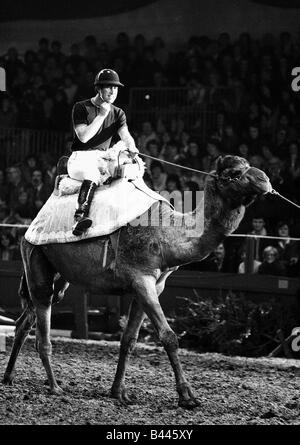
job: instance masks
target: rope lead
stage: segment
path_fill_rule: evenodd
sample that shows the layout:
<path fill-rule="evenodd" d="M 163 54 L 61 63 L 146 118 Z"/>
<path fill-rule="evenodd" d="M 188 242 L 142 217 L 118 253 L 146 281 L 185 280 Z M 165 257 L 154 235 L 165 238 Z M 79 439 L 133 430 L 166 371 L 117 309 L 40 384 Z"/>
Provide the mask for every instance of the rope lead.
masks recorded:
<path fill-rule="evenodd" d="M 206 175 L 211 176 L 217 178 L 219 178 L 219 176 L 215 174 L 202 171 L 177 164 L 167 161 L 148 155 L 145 154 L 140 152 L 139 155 L 158 161 L 164 163 L 183 169 L 187 170 Z M 283 196 L 273 189 L 272 188 L 271 194 L 276 195 L 282 199 L 286 201 L 300 210 L 300 206 L 287 198 Z"/>
<path fill-rule="evenodd" d="M 290 204 L 294 206 L 299 209 L 300 209 L 300 206 L 287 198 L 282 195 L 273 189 L 272 190 L 270 193 L 277 196 L 286 201 Z"/>

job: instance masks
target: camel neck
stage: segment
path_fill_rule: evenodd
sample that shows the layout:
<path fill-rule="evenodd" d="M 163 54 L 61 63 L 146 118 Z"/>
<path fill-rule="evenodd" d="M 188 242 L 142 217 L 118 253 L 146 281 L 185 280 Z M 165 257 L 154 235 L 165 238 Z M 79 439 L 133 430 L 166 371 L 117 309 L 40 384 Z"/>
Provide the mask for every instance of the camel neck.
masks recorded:
<path fill-rule="evenodd" d="M 177 229 L 177 231 L 174 235 L 171 249 L 168 249 L 171 254 L 168 262 L 168 266 L 172 265 L 184 264 L 204 259 L 208 255 L 231 233 L 235 231 L 243 217 L 245 208 L 242 206 L 231 209 L 229 203 L 221 197 L 215 185 L 214 179 L 207 181 L 204 197 L 204 202 L 200 203 L 193 213 L 181 215 L 184 219 L 184 228 Z"/>
<path fill-rule="evenodd" d="M 203 232 L 196 244 L 195 250 L 200 257 L 205 256 L 217 247 L 225 238 L 236 230 L 240 223 L 244 215 L 245 207 L 241 205 L 230 208 L 232 203 L 221 196 L 217 189 L 216 184 L 214 179 L 209 179 L 206 185 L 204 201 L 204 225 Z"/>

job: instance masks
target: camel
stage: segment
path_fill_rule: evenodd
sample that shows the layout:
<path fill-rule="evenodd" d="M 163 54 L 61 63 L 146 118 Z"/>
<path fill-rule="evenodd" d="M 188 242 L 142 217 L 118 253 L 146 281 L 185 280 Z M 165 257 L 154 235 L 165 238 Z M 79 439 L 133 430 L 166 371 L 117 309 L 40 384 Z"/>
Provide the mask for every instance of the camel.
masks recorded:
<path fill-rule="evenodd" d="M 102 292 L 121 295 L 125 293 L 133 295 L 127 323 L 121 339 L 119 357 L 115 376 L 111 391 L 111 396 L 126 404 L 131 402 L 125 387 L 125 374 L 130 353 L 134 349 L 143 320 L 147 314 L 153 324 L 156 332 L 169 358 L 174 373 L 180 408 L 192 409 L 199 404 L 184 374 L 178 355 L 178 338 L 167 322 L 158 299 L 164 288 L 167 277 L 181 265 L 202 260 L 206 257 L 231 233 L 236 230 L 244 215 L 245 209 L 257 196 L 271 192 L 272 188 L 267 175 L 262 171 L 249 165 L 245 159 L 229 155 L 218 159 L 216 171 L 207 179 L 204 191 L 204 207 L 184 214 L 177 212 L 166 204 L 160 203 L 173 221 L 182 223 L 165 226 L 133 226 L 129 224 L 119 229 L 119 239 L 117 257 L 113 247 L 109 247 L 108 258 L 115 261 L 115 269 L 103 269 L 100 259 L 99 248 L 101 240 L 96 238 L 76 242 L 35 246 L 23 239 L 21 245 L 24 273 L 21 279 L 19 291 L 23 307 L 23 312 L 17 321 L 14 342 L 3 380 L 3 384 L 12 384 L 16 360 L 23 343 L 36 321 L 36 346 L 46 372 L 52 394 L 60 394 L 62 390 L 58 385 L 51 366 L 50 320 L 51 312 L 51 305 L 61 300 L 69 283 L 78 284 L 95 293 Z M 200 222 L 203 229 L 196 237 L 187 235 L 187 227 Z"/>

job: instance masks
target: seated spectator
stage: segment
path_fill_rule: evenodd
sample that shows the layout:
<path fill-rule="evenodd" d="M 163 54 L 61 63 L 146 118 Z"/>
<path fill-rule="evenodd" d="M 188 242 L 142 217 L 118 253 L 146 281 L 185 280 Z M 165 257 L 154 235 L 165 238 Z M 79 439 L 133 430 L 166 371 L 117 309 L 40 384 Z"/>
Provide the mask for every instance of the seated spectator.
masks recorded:
<path fill-rule="evenodd" d="M 179 148 L 177 143 L 173 140 L 169 141 L 171 142 L 168 142 L 164 151 L 162 150 L 160 154 L 160 158 L 169 162 L 171 162 L 177 164 L 181 164 L 183 160 L 182 156 L 179 152 Z M 166 163 L 165 168 L 165 169 L 168 174 L 174 174 L 178 173 L 178 167 L 167 164 Z"/>
<path fill-rule="evenodd" d="M 0 168 L 0 206 L 6 206 L 8 198 L 8 187 L 6 183 L 5 184 L 5 179 L 4 170 L 1 170 Z"/>
<path fill-rule="evenodd" d="M 4 128 L 11 128 L 16 126 L 18 114 L 17 107 L 13 100 L 7 96 L 3 96 L 3 97 L 0 103 L 0 117 L 1 127 Z"/>
<path fill-rule="evenodd" d="M 182 131 L 180 135 L 179 144 L 179 149 L 182 156 L 185 156 L 187 153 L 189 149 L 189 143 L 191 138 L 189 133 L 186 131 Z"/>
<path fill-rule="evenodd" d="M 259 102 L 255 101 L 252 101 L 249 106 L 248 109 L 248 118 L 250 123 L 254 123 L 253 124 L 256 128 L 256 125 L 259 119 L 261 112 L 260 107 L 261 109 Z M 250 135 L 250 127 L 248 127 L 248 139 Z"/>
<path fill-rule="evenodd" d="M 229 272 L 228 265 L 226 261 L 226 253 L 225 248 L 223 243 L 221 243 L 215 248 L 213 252 L 209 257 L 198 263 L 199 265 L 200 266 L 196 269 L 201 271 L 222 272 Z"/>
<path fill-rule="evenodd" d="M 70 115 L 69 117 L 70 111 L 69 106 L 67 101 L 67 97 L 63 89 L 58 89 L 55 94 L 54 98 L 53 111 L 53 129 L 59 131 L 68 131 L 70 124 Z"/>
<path fill-rule="evenodd" d="M 74 73 L 78 68 L 83 59 L 83 58 L 80 54 L 80 49 L 78 44 L 75 43 L 71 45 L 70 50 L 70 55 L 67 59 L 67 63 L 70 63 Z"/>
<path fill-rule="evenodd" d="M 19 104 L 19 112 L 18 125 L 23 128 L 32 128 L 30 129 L 44 128 L 42 124 L 43 124 L 43 117 L 41 113 L 40 105 L 37 100 L 35 93 L 32 90 L 26 89 L 21 97 Z"/>
<path fill-rule="evenodd" d="M 42 171 L 37 169 L 33 171 L 32 176 L 32 184 L 33 186 L 32 199 L 35 209 L 35 213 L 37 214 L 49 197 L 51 193 L 50 187 L 43 183 L 43 176 Z"/>
<path fill-rule="evenodd" d="M 212 139 L 215 139 L 220 142 L 222 139 L 224 135 L 225 127 L 225 113 L 220 111 L 221 112 L 217 112 L 216 117 L 216 126 L 211 135 Z M 212 87 L 211 94 L 214 89 Z"/>
<path fill-rule="evenodd" d="M 142 131 L 139 137 L 138 138 L 138 142 L 137 146 L 142 153 L 146 148 L 148 141 L 157 139 L 157 136 L 154 130 L 153 130 L 151 122 L 147 121 L 144 121 L 142 125 Z"/>
<path fill-rule="evenodd" d="M 185 158 L 183 161 L 183 165 L 187 166 L 188 167 L 200 170 L 202 169 L 202 161 L 200 155 L 198 142 L 194 140 L 190 140 L 187 147 L 187 150 L 185 154 Z"/>
<path fill-rule="evenodd" d="M 244 274 L 246 270 L 246 250 L 245 245 L 243 245 L 240 254 L 240 259 L 242 260 L 239 265 L 238 268 L 238 273 L 240 274 Z M 254 258 L 253 263 L 253 273 L 257 273 L 260 265 L 262 264 L 261 261 L 255 260 Z"/>
<path fill-rule="evenodd" d="M 147 141 L 146 148 L 145 147 L 144 153 L 149 155 L 153 157 L 159 158 L 160 154 L 160 150 L 158 141 L 155 139 Z M 153 161 L 152 159 L 148 158 L 144 158 L 144 161 L 146 165 L 146 168 L 150 168 L 151 164 Z"/>
<path fill-rule="evenodd" d="M 275 152 L 277 156 L 281 159 L 284 159 L 287 148 L 288 142 L 287 137 L 287 133 L 286 129 L 282 128 L 278 128 L 275 138 L 274 143 Z"/>
<path fill-rule="evenodd" d="M 299 135 L 295 127 L 291 124 L 291 120 L 289 114 L 291 113 L 282 113 L 279 117 L 278 122 L 278 126 L 286 131 L 286 139 L 289 141 L 296 140 L 299 136 Z"/>
<path fill-rule="evenodd" d="M 29 154 L 25 159 L 25 160 L 21 167 L 22 175 L 24 179 L 27 183 L 31 183 L 32 173 L 34 170 L 39 168 L 37 157 L 33 154 Z"/>
<path fill-rule="evenodd" d="M 20 58 L 17 49 L 14 47 L 9 47 L 7 51 L 6 56 L 5 54 L 4 66 L 6 70 L 8 87 L 9 86 L 10 87 L 14 79 L 17 74 L 19 68 L 23 68 L 24 64 Z"/>
<path fill-rule="evenodd" d="M 40 61 L 41 60 L 43 63 L 49 55 L 50 53 L 49 45 L 49 41 L 47 38 L 43 37 L 39 40 L 38 45 L 38 50 L 37 54 Z"/>
<path fill-rule="evenodd" d="M 35 208 L 33 204 L 30 199 L 29 193 L 25 190 L 19 193 L 18 200 L 15 204 L 11 210 L 10 218 L 9 219 L 12 224 L 16 223 L 21 224 L 30 224 L 34 218 L 36 213 Z"/>
<path fill-rule="evenodd" d="M 231 154 L 235 152 L 238 146 L 238 143 L 239 139 L 235 131 L 234 130 L 232 123 L 228 122 L 226 122 L 224 130 L 224 134 L 221 141 L 222 151 L 226 154 Z"/>
<path fill-rule="evenodd" d="M 52 57 L 54 57 L 56 61 L 59 66 L 63 65 L 66 59 L 66 56 L 62 53 L 61 48 L 62 50 L 62 45 L 60 41 L 56 40 L 55 40 L 51 42 L 51 53 Z"/>
<path fill-rule="evenodd" d="M 268 275 L 283 276 L 286 274 L 286 270 L 284 266 L 280 260 L 279 259 L 279 255 L 278 251 L 275 247 L 271 246 L 268 246 L 264 249 L 263 254 L 263 261 L 261 265 L 259 266 L 258 270 L 258 274 L 264 275 Z"/>
<path fill-rule="evenodd" d="M 0 260 L 3 261 L 10 261 L 14 260 L 19 259 L 18 248 L 17 246 L 14 238 L 9 232 L 3 231 L 0 235 Z"/>
<path fill-rule="evenodd" d="M 287 222 L 282 221 L 278 223 L 276 236 L 282 237 L 284 239 L 275 241 L 274 246 L 277 250 L 279 254 L 279 258 L 286 270 L 288 276 L 298 276 L 300 271 L 299 264 L 299 249 L 300 245 L 296 241 L 292 241 L 289 239 L 290 235 L 290 231 L 289 226 Z"/>
<path fill-rule="evenodd" d="M 237 148 L 237 155 L 242 157 L 248 160 L 249 158 L 249 150 L 248 145 L 244 142 L 243 142 L 239 144 Z"/>
<path fill-rule="evenodd" d="M 63 71 L 61 67 L 57 62 L 55 57 L 54 56 L 50 54 L 47 58 L 43 72 L 45 79 L 50 85 L 53 81 L 57 81 L 61 82 L 63 78 Z"/>
<path fill-rule="evenodd" d="M 67 102 L 69 106 L 73 105 L 78 90 L 78 86 L 74 81 L 72 76 L 70 75 L 66 75 L 64 81 L 64 85 L 63 89 L 67 99 Z"/>
<path fill-rule="evenodd" d="M 26 70 L 30 75 L 33 74 L 33 65 L 38 62 L 37 54 L 35 51 L 31 50 L 27 50 L 24 55 L 24 61 Z"/>
<path fill-rule="evenodd" d="M 264 161 L 263 157 L 257 154 L 255 155 L 251 155 L 248 160 L 251 166 L 259 169 L 263 169 L 264 165 Z"/>
<path fill-rule="evenodd" d="M 248 126 L 248 139 L 247 144 L 249 148 L 249 151 L 250 155 L 255 155 L 259 153 L 260 153 L 261 139 L 260 141 L 259 127 L 257 123 L 254 122 Z"/>
<path fill-rule="evenodd" d="M 206 150 L 208 154 L 202 159 L 203 167 L 204 171 L 209 172 L 216 169 L 216 162 L 219 156 L 222 154 L 219 148 L 219 144 L 218 140 L 214 139 L 210 139 L 207 144 L 206 149 Z"/>
<path fill-rule="evenodd" d="M 181 186 L 180 181 L 178 175 L 174 174 L 169 174 L 166 181 L 166 189 L 168 193 L 172 196 L 170 199 L 171 204 L 174 206 L 176 211 L 183 212 L 183 204 L 182 199 Z"/>
<path fill-rule="evenodd" d="M 0 204 L 0 223 L 7 223 L 7 220 L 9 216 L 9 210 L 6 204 Z"/>
<path fill-rule="evenodd" d="M 153 77 L 153 86 L 156 88 L 162 88 L 167 86 L 168 82 L 167 78 L 164 75 L 163 71 L 162 70 L 158 70 L 154 72 Z"/>
<path fill-rule="evenodd" d="M 57 172 L 56 167 L 56 163 L 53 157 L 48 153 L 44 153 L 39 156 L 41 168 L 43 175 L 43 181 L 46 186 L 52 191 L 54 187 Z M 67 143 L 72 141 L 67 141 Z"/>
<path fill-rule="evenodd" d="M 31 185 L 24 180 L 22 176 L 21 169 L 17 166 L 12 166 L 7 169 L 8 198 L 8 205 L 11 209 L 12 208 L 14 204 L 18 199 L 18 197 L 21 191 L 29 191 L 32 187 Z"/>
<path fill-rule="evenodd" d="M 300 155 L 299 146 L 298 142 L 294 141 L 289 144 L 288 151 L 288 156 L 285 162 L 285 170 L 293 181 L 293 194 L 298 201 L 300 198 Z"/>
<path fill-rule="evenodd" d="M 279 164 L 280 160 L 280 159 L 274 155 L 273 151 L 269 145 L 270 144 L 264 143 L 262 145 L 261 151 L 264 163 L 263 169 L 268 173 L 269 170 L 272 165 L 273 164 L 278 162 Z"/>
<path fill-rule="evenodd" d="M 158 192 L 160 192 L 166 190 L 166 183 L 167 175 L 164 171 L 164 169 L 161 163 L 157 161 L 153 161 L 151 165 L 151 177 L 153 185 L 153 189 Z"/>
<path fill-rule="evenodd" d="M 161 136 L 161 151 L 160 153 L 162 157 L 165 152 L 167 145 L 171 140 L 171 134 L 167 131 L 165 131 Z"/>
<path fill-rule="evenodd" d="M 42 88 L 39 89 L 40 98 L 41 110 L 40 122 L 41 120 L 41 128 L 49 130 L 53 130 L 54 126 L 53 111 L 54 103 L 53 99 L 46 89 L 42 87 Z"/>
<path fill-rule="evenodd" d="M 167 130 L 166 122 L 159 116 L 156 122 L 155 131 L 157 136 L 159 140 L 161 140 L 164 133 L 168 131 Z"/>
<path fill-rule="evenodd" d="M 268 234 L 265 225 L 265 220 L 263 216 L 261 215 L 257 215 L 252 218 L 252 229 L 249 233 L 249 234 L 259 236 L 267 236 Z M 267 239 L 261 238 L 256 238 L 255 241 L 255 246 L 254 259 L 258 261 L 261 261 L 262 257 L 262 252 L 265 247 L 269 243 Z"/>
<path fill-rule="evenodd" d="M 177 190 L 177 191 L 181 191 L 181 185 L 179 177 L 177 174 L 170 174 L 167 176 L 166 185 L 166 190 L 170 193 Z"/>
<path fill-rule="evenodd" d="M 274 189 L 283 195 L 291 198 L 293 195 L 293 185 L 290 180 L 290 178 L 286 171 L 284 170 L 282 162 L 275 159 L 271 162 L 269 162 L 269 167 L 268 174 L 271 183 Z"/>
<path fill-rule="evenodd" d="M 155 37 L 153 40 L 152 44 L 152 48 L 154 53 L 155 60 L 159 63 L 161 67 L 166 68 L 170 54 L 166 47 L 166 45 L 164 41 L 161 37 Z"/>
<path fill-rule="evenodd" d="M 173 138 L 176 142 L 180 140 L 180 136 L 181 134 L 185 129 L 186 122 L 185 121 L 183 117 L 184 116 L 176 116 L 178 117 L 173 117 L 170 122 L 170 129 L 171 133 L 173 136 Z"/>

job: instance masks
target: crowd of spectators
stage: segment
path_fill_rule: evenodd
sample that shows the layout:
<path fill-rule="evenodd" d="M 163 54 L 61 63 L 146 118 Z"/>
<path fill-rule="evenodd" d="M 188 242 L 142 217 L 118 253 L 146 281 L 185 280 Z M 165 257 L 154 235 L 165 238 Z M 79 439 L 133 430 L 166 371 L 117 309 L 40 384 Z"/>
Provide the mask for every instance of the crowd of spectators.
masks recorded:
<path fill-rule="evenodd" d="M 71 109 L 74 102 L 94 96 L 93 82 L 95 73 L 107 66 L 117 71 L 127 88 L 120 89 L 118 104 L 124 107 L 128 106 L 128 94 L 130 87 L 187 87 L 187 99 L 190 104 L 200 106 L 213 103 L 216 119 L 207 131 L 205 141 L 200 136 L 202 123 L 200 118 L 187 125 L 183 112 L 166 119 L 156 115 L 154 120 L 146 120 L 140 125 L 130 121 L 130 129 L 140 150 L 159 159 L 206 171 L 213 171 L 218 156 L 224 154 L 236 154 L 248 159 L 250 164 L 266 171 L 276 191 L 300 204 L 300 96 L 291 90 L 291 72 L 293 67 L 300 66 L 300 37 L 284 32 L 277 36 L 267 34 L 256 40 L 244 32 L 235 41 L 225 32 L 215 39 L 204 36 L 193 36 L 180 49 L 169 48 L 160 37 L 148 42 L 142 34 L 131 40 L 125 32 L 117 35 L 115 44 L 110 48 L 106 42 L 99 43 L 94 36 L 87 36 L 81 44 L 74 43 L 66 55 L 62 43 L 41 38 L 36 49 L 29 49 L 21 58 L 16 48 L 11 48 L 0 59 L 7 72 L 8 94 L 2 96 L 0 103 L 0 128 L 19 127 L 70 132 Z M 19 164 L 6 166 L 6 170 L 0 170 L 0 221 L 28 222 L 32 219 L 51 192 L 55 175 L 55 159 L 40 159 L 31 154 Z M 292 207 L 274 197 L 264 197 L 248 208 L 239 232 L 263 235 L 300 236 L 299 216 Z M 259 239 L 255 248 L 255 271 L 273 271 L 293 275 L 298 274 L 299 243 L 270 241 Z M 147 180 L 155 190 L 179 191 L 190 190 L 194 192 L 203 189 L 204 176 L 187 172 L 161 162 L 147 159 Z M 203 263 L 203 268 L 218 264 L 217 269 L 243 272 L 245 251 L 243 243 L 231 240 L 211 256 L 210 265 Z M 10 251 L 14 256 L 14 235 L 10 232 L 1 241 L 0 252 Z M 279 268 L 264 265 L 272 263 L 271 256 L 281 263 Z M 219 261 L 223 251 L 225 260 Z"/>

